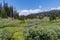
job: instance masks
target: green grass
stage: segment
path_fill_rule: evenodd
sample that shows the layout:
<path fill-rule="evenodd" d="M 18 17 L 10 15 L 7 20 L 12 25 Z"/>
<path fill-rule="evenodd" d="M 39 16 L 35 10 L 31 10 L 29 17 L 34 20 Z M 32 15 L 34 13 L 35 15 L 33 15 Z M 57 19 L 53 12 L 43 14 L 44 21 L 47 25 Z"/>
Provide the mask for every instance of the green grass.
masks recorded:
<path fill-rule="evenodd" d="M 23 33 L 25 30 L 25 26 L 28 26 L 30 22 L 36 22 L 37 21 L 42 23 L 38 25 L 35 25 L 32 27 L 36 26 L 43 27 L 48 29 L 56 27 L 55 28 L 55 29 L 58 27 L 60 27 L 60 19 L 56 20 L 50 22 L 48 18 L 46 17 L 43 19 L 29 19 L 25 20 L 25 22 L 20 21 L 22 20 L 14 20 L 4 19 L 0 19 L 0 37 L 2 32 L 4 32 L 2 31 L 6 29 L 7 30 L 14 33 L 13 36 L 14 39 L 17 40 L 24 40 L 25 38 L 24 37 L 24 33 Z M 60 28 L 58 28 L 59 30 Z"/>
<path fill-rule="evenodd" d="M 29 24 L 27 21 L 25 23 L 20 20 L 14 20 L 4 19 L 0 19 L 0 25 L 1 29 L 3 27 L 22 27 Z"/>
<path fill-rule="evenodd" d="M 10 30 L 8 31 L 15 32 L 13 34 L 13 38 L 16 40 L 20 40 L 18 39 L 23 40 L 24 40 L 24 34 L 23 33 L 25 29 L 23 28 L 25 27 L 7 27 L 4 29 Z"/>
<path fill-rule="evenodd" d="M 21 39 L 19 40 L 24 40 L 24 36 L 23 32 L 25 31 L 24 27 L 4 27 L 6 28 L 1 28 L 0 30 L 0 38 L 2 36 L 1 33 L 5 33 L 3 32 L 4 30 L 8 32 L 9 30 L 10 33 L 8 34 L 6 35 L 10 35 L 11 32 L 12 33 L 13 33 L 12 39 L 13 38 L 16 40 Z"/>
<path fill-rule="evenodd" d="M 0 19 L 0 38 L 2 35 L 1 34 L 4 30 L 8 31 L 7 30 L 12 33 L 13 33 L 13 37 L 11 38 L 14 38 L 16 40 L 24 40 L 24 34 L 23 33 L 25 30 L 24 26 L 28 25 L 30 23 L 26 22 L 24 23 L 20 20 L 14 20 L 4 19 Z M 10 35 L 10 34 L 9 33 L 9 35 Z"/>

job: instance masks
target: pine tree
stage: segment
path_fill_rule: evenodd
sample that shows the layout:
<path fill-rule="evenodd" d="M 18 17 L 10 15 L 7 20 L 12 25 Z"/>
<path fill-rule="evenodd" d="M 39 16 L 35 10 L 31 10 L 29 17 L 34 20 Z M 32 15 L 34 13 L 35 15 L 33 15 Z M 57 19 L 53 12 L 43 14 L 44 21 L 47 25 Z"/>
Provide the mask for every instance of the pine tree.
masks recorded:
<path fill-rule="evenodd" d="M 8 17 L 7 13 L 8 15 L 8 4 L 4 2 L 2 13 L 2 18 L 7 18 Z"/>
<path fill-rule="evenodd" d="M 2 4 L 0 2 L 0 18 L 2 14 Z"/>
<path fill-rule="evenodd" d="M 9 16 L 12 18 L 14 17 L 13 14 L 14 16 L 13 11 L 13 7 L 11 5 L 9 8 L 9 14 L 10 12 Z"/>

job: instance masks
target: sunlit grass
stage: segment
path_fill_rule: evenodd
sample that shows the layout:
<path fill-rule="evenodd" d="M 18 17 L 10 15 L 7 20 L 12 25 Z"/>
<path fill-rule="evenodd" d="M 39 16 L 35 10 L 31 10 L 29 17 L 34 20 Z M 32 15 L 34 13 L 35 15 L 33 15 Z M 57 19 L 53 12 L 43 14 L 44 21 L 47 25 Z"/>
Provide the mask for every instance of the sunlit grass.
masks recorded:
<path fill-rule="evenodd" d="M 26 29 L 25 30 L 25 26 L 27 26 L 31 23 L 29 22 L 42 22 L 38 25 L 33 25 L 32 27 L 36 26 L 37 27 L 41 27 L 45 29 L 56 29 L 56 28 L 60 29 L 60 19 L 55 20 L 51 21 L 48 20 L 50 19 L 46 17 L 43 19 L 28 19 L 24 21 L 26 22 L 24 22 L 20 20 L 15 20 L 3 19 L 0 20 L 0 35 L 1 37 L 1 32 L 6 29 L 7 30 L 14 33 L 13 36 L 14 39 L 15 37 L 15 40 L 24 40 L 24 33 L 23 33 Z"/>

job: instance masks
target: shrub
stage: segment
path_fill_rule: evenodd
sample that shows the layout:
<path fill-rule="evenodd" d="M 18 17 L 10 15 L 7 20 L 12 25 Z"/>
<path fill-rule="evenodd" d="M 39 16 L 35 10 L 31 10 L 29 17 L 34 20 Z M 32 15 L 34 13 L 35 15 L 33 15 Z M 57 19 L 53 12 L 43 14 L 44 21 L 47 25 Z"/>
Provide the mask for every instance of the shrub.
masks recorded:
<path fill-rule="evenodd" d="M 26 32 L 25 37 L 26 39 L 24 40 L 60 40 L 60 28 L 59 30 L 60 27 L 59 26 L 55 27 L 37 27 L 39 26 L 31 28 Z"/>
<path fill-rule="evenodd" d="M 51 13 L 49 17 L 49 19 L 50 21 L 55 20 L 56 20 L 56 14 L 55 13 Z"/>
<path fill-rule="evenodd" d="M 13 32 L 11 32 L 6 29 L 4 29 L 1 34 L 2 35 L 1 38 L 3 40 L 13 40 L 12 35 L 13 37 L 12 33 Z"/>

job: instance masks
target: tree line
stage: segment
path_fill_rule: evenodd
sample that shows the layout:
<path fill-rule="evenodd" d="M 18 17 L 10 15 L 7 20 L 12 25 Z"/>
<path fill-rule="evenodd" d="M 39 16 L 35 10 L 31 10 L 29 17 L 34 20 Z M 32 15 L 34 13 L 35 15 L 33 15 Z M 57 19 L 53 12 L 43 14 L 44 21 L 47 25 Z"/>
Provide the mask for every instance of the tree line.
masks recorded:
<path fill-rule="evenodd" d="M 44 12 L 36 14 L 32 14 L 25 16 L 24 15 L 20 16 L 18 12 L 15 10 L 14 10 L 13 6 L 8 6 L 8 3 L 4 2 L 2 6 L 2 3 L 0 3 L 0 17 L 3 18 L 9 18 L 22 20 L 28 19 L 32 19 L 37 18 L 41 19 L 47 16 L 50 17 L 50 19 L 49 17 L 50 21 L 56 19 L 56 14 L 55 13 L 45 12 L 44 14 Z M 47 13 L 47 14 L 46 15 L 46 13 Z M 48 16 L 48 15 L 49 15 L 50 16 Z"/>
<path fill-rule="evenodd" d="M 3 18 L 12 18 L 17 19 L 19 17 L 19 13 L 15 10 L 14 10 L 13 6 L 9 6 L 7 5 L 9 4 L 4 2 L 2 6 L 2 3 L 0 3 L 0 17 Z"/>

